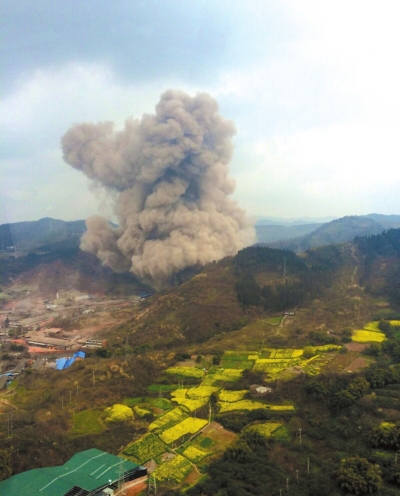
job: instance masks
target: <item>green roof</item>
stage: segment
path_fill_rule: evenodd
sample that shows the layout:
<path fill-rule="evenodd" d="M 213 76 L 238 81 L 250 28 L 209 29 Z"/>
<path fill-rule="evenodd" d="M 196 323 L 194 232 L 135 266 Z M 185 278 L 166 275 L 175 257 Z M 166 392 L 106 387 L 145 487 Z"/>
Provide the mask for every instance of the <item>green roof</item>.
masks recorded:
<path fill-rule="evenodd" d="M 97 449 L 90 449 L 76 454 L 62 466 L 34 469 L 18 474 L 0 482 L 0 493 L 9 496 L 19 496 L 26 493 L 32 496 L 63 496 L 75 486 L 90 492 L 96 489 L 104 487 L 119 480 L 125 473 L 139 468 L 139 465 L 119 457 Z"/>

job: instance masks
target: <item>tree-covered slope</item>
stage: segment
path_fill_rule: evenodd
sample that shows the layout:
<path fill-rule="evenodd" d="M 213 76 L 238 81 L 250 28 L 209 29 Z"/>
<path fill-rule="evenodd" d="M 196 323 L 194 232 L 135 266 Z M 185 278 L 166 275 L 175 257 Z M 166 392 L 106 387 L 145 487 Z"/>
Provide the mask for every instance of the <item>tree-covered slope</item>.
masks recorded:
<path fill-rule="evenodd" d="M 60 242 L 73 240 L 74 246 L 79 246 L 80 238 L 86 229 L 85 222 L 82 220 L 68 222 L 50 218 L 44 218 L 36 221 L 13 223 L 0 225 L 0 250 L 11 249 L 12 246 L 15 251 L 23 252 L 27 252 L 36 250 L 44 245 Z"/>

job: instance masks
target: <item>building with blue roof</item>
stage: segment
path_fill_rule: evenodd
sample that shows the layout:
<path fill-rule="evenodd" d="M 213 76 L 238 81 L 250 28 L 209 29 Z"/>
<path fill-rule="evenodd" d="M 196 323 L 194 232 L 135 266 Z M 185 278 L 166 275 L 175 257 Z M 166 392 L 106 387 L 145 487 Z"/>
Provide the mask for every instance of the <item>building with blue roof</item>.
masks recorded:
<path fill-rule="evenodd" d="M 85 352 L 81 351 L 77 351 L 73 356 L 69 358 L 64 357 L 56 360 L 56 370 L 64 370 L 71 366 L 77 359 L 84 359 L 85 357 Z"/>

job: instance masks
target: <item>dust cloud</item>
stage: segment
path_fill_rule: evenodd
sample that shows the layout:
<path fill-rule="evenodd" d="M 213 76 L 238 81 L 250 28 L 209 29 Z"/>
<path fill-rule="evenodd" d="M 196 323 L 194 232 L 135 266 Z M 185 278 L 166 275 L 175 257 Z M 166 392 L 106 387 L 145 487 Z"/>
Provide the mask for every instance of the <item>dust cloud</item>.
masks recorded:
<path fill-rule="evenodd" d="M 170 282 L 173 276 L 186 268 L 200 266 L 235 253 L 255 240 L 254 227 L 247 221 L 245 213 L 230 196 L 235 188 L 235 182 L 229 175 L 228 165 L 233 151 L 232 137 L 235 132 L 233 121 L 224 119 L 218 112 L 218 103 L 205 92 L 192 97 L 180 91 L 170 90 L 162 94 L 154 115 L 144 114 L 141 119 L 126 120 L 124 130 L 116 131 L 112 122 L 75 124 L 62 138 L 63 157 L 65 161 L 105 188 L 115 200 L 114 210 L 118 220 L 118 228 L 111 225 L 105 218 L 94 216 L 87 219 L 87 231 L 82 237 L 81 248 L 96 255 L 105 264 L 116 270 L 130 270 L 142 280 L 159 288 Z"/>

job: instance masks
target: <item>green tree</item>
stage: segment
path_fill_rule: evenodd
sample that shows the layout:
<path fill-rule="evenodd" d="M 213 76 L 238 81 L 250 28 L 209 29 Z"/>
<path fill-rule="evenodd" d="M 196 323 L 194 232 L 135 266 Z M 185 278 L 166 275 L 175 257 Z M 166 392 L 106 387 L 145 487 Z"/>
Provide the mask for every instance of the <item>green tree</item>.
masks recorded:
<path fill-rule="evenodd" d="M 312 381 L 307 382 L 305 386 L 308 395 L 314 396 L 319 400 L 320 400 L 326 397 L 329 393 L 329 391 L 325 385 L 321 382 L 314 380 L 310 380 Z"/>
<path fill-rule="evenodd" d="M 363 377 L 359 376 L 352 381 L 347 389 L 356 399 L 361 398 L 364 394 L 368 393 L 370 389 L 370 385 L 368 381 Z"/>
<path fill-rule="evenodd" d="M 341 488 L 346 491 L 357 496 L 377 492 L 382 486 L 382 480 L 380 467 L 367 461 L 366 459 L 357 456 L 353 458 L 350 458 L 344 462 L 339 472 L 338 481 Z"/>
<path fill-rule="evenodd" d="M 387 475 L 388 476 L 384 478 L 399 487 L 400 487 L 400 463 L 396 463 L 391 466 L 388 471 Z"/>
<path fill-rule="evenodd" d="M 356 398 L 353 394 L 349 393 L 351 392 L 346 389 L 344 389 L 334 394 L 334 395 L 332 399 L 332 404 L 333 408 L 338 410 L 341 409 L 346 408 L 350 406 L 355 402 Z"/>
<path fill-rule="evenodd" d="M 101 358 L 107 358 L 111 357 L 112 354 L 111 351 L 105 348 L 98 348 L 95 353 L 97 354 L 95 355 Z"/>
<path fill-rule="evenodd" d="M 380 319 L 378 326 L 381 331 L 386 334 L 386 333 L 390 331 L 391 325 L 389 321 L 382 319 Z"/>
<path fill-rule="evenodd" d="M 342 330 L 341 335 L 341 342 L 346 343 L 351 342 L 352 338 L 352 329 L 350 328 L 346 328 Z"/>

